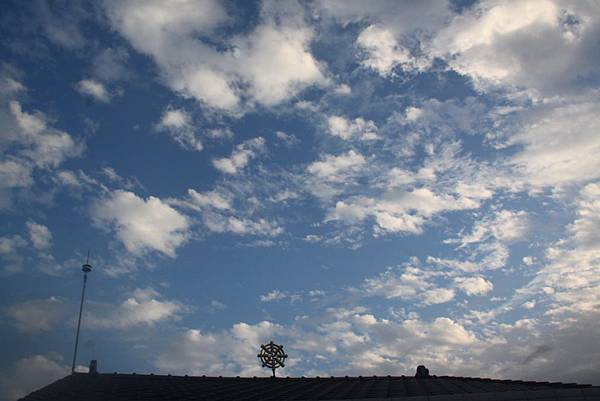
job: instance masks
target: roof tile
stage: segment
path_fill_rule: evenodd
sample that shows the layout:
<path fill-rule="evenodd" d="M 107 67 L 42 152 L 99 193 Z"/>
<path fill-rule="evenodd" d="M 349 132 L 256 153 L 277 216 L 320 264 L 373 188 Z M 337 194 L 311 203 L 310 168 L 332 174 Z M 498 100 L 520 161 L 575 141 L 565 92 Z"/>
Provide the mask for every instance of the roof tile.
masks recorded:
<path fill-rule="evenodd" d="M 471 400 L 484 401 L 488 400 L 505 401 L 532 399 L 540 400 L 575 399 L 586 396 L 600 398 L 600 389 L 588 385 L 500 380 L 442 376 L 422 378 L 403 376 L 302 378 L 238 377 L 177 376 L 150 374 L 99 374 L 91 375 L 78 373 L 68 376 L 25 397 L 21 401 L 56 401 L 78 399 L 89 401 L 178 400 L 253 401 L 316 400 L 415 400 Z"/>

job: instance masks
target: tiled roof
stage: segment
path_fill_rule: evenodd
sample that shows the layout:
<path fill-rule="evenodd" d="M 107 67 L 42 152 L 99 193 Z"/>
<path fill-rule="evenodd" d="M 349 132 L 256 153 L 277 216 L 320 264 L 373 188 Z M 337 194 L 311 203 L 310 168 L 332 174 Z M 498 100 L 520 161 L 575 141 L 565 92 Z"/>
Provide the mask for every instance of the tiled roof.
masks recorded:
<path fill-rule="evenodd" d="M 600 400 L 600 387 L 573 384 L 484 379 L 463 377 L 431 376 L 426 378 L 404 377 L 362 377 L 280 378 L 205 377 L 125 374 L 87 374 L 77 373 L 59 380 L 25 397 L 22 401 L 79 400 L 85 401 L 182 400 L 220 400 L 224 401 L 295 400 L 401 400 L 519 400 L 523 399 L 552 400 Z"/>

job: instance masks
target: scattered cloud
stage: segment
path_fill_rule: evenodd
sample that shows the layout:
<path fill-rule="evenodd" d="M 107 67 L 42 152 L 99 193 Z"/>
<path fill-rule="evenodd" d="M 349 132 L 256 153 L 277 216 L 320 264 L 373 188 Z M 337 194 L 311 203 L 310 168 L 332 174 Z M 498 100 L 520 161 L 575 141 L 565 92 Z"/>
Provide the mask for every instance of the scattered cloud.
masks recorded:
<path fill-rule="evenodd" d="M 127 79 L 132 76 L 128 63 L 129 63 L 130 55 L 126 49 L 122 47 L 110 47 L 102 50 L 94 57 L 92 71 L 94 76 L 105 82 L 109 82 Z"/>
<path fill-rule="evenodd" d="M 165 299 L 155 290 L 151 288 L 137 288 L 120 303 L 116 305 L 94 303 L 90 305 L 90 310 L 86 316 L 86 324 L 92 327 L 108 329 L 109 328 L 126 329 L 132 327 L 145 325 L 150 326 L 166 321 L 176 319 L 186 310 L 186 307 L 178 302 Z"/>
<path fill-rule="evenodd" d="M 157 251 L 169 257 L 175 257 L 175 250 L 188 240 L 190 224 L 187 217 L 183 215 L 158 198 L 151 196 L 146 199 L 141 198 L 132 192 L 121 190 L 109 192 L 103 197 L 94 201 L 90 210 L 91 216 L 95 224 L 102 228 L 115 233 L 128 251 L 135 255 L 141 255 L 148 251 Z"/>
<path fill-rule="evenodd" d="M 597 62 L 596 52 L 591 51 L 593 38 L 597 35 L 599 23 L 592 4 L 551 1 L 522 1 L 517 6 L 507 1 L 483 1 L 466 10 L 464 14 L 455 16 L 447 27 L 440 31 L 433 40 L 432 53 L 446 56 L 450 67 L 462 74 L 470 76 L 478 87 L 484 90 L 491 85 L 511 88 L 532 90 L 543 96 L 549 96 L 576 91 L 590 82 L 597 83 L 598 75 L 594 67 Z"/>
<path fill-rule="evenodd" d="M 36 355 L 23 358 L 16 361 L 9 372 L 7 372 L 0 377 L 0 390 L 3 399 L 10 400 L 15 400 L 25 396 L 31 392 L 51 383 L 65 376 L 70 373 L 69 367 L 64 364 L 64 362 L 55 356 Z"/>
<path fill-rule="evenodd" d="M 15 120 L 17 127 L 17 131 L 14 135 L 6 137 L 13 142 L 17 143 L 25 147 L 20 153 L 23 162 L 32 164 L 41 168 L 55 168 L 68 158 L 79 156 L 83 150 L 83 145 L 75 141 L 70 135 L 65 132 L 49 127 L 45 115 L 40 112 L 35 112 L 32 114 L 23 111 L 21 104 L 16 101 L 10 101 L 9 106 L 10 112 Z"/>
<path fill-rule="evenodd" d="M 27 333 L 37 333 L 51 330 L 58 324 L 62 323 L 66 316 L 68 307 L 61 299 L 54 297 L 50 297 L 46 299 L 32 300 L 25 301 L 21 303 L 12 305 L 4 309 L 4 313 L 11 320 L 11 324 L 15 326 L 19 331 Z"/>
<path fill-rule="evenodd" d="M 189 201 L 188 205 L 193 208 L 197 210 L 201 210 L 208 207 L 221 210 L 228 210 L 232 208 L 231 202 L 230 195 L 226 193 L 221 193 L 215 190 L 207 192 L 198 192 L 192 189 L 188 189 Z"/>
<path fill-rule="evenodd" d="M 288 299 L 292 303 L 299 301 L 303 298 L 301 294 L 295 294 L 285 291 L 275 290 L 277 289 L 271 291 L 266 294 L 260 296 L 260 301 L 264 303 L 282 301 Z"/>
<path fill-rule="evenodd" d="M 600 277 L 597 273 L 595 267 L 600 253 L 600 238 L 597 233 L 600 226 L 600 184 L 588 184 L 580 192 L 577 204 L 576 218 L 567 228 L 567 237 L 550 246 L 546 250 L 545 260 L 542 267 L 536 271 L 535 276 L 527 285 L 515 291 L 513 298 L 501 307 L 499 311 L 505 311 L 525 302 L 541 297 L 549 302 L 546 314 L 552 316 L 562 316 L 577 315 L 596 312 L 600 304 L 600 298 L 597 294 L 600 287 Z"/>
<path fill-rule="evenodd" d="M 308 173 L 326 181 L 343 181 L 350 174 L 356 171 L 366 163 L 365 158 L 359 153 L 353 150 L 346 152 L 348 153 L 338 155 L 338 156 L 329 154 L 325 155 L 318 161 L 311 163 L 307 168 Z"/>
<path fill-rule="evenodd" d="M 233 131 L 229 128 L 215 128 L 207 131 L 206 135 L 210 138 L 215 139 L 228 140 L 234 138 L 235 135 Z"/>
<path fill-rule="evenodd" d="M 598 382 L 600 285 L 600 174 L 598 38 L 600 23 L 595 5 L 558 0 L 521 1 L 484 0 L 468 5 L 447 1 L 425 0 L 403 8 L 393 1 L 265 2 L 241 9 L 224 2 L 181 0 L 176 7 L 160 1 L 105 1 L 99 8 L 76 4 L 65 8 L 38 3 L 8 12 L 30 23 L 9 28 L 8 52 L 23 70 L 0 63 L 0 210 L 7 218 L 0 234 L 1 272 L 15 282 L 31 273 L 25 266 L 56 276 L 81 262 L 60 261 L 61 230 L 50 230 L 65 211 L 88 212 L 105 246 L 97 256 L 106 280 L 137 272 L 141 263 L 186 265 L 188 258 L 174 259 L 188 241 L 203 241 L 201 257 L 211 261 L 226 251 L 233 260 L 261 253 L 266 269 L 281 255 L 301 250 L 307 270 L 327 268 L 318 285 L 327 291 L 307 290 L 302 275 L 286 290 L 287 274 L 270 276 L 270 285 L 229 294 L 234 298 L 177 300 L 148 286 L 129 290 L 110 303 L 95 300 L 93 293 L 86 305 L 86 323 L 98 331 L 123 333 L 141 349 L 153 350 L 145 359 L 162 373 L 260 375 L 255 349 L 270 339 L 285 344 L 290 356 L 284 375 L 404 374 L 425 363 L 434 374 L 530 379 Z M 65 321 L 66 301 L 53 291 L 54 297 L 14 301 L 1 307 L 9 336 L 42 344 Z M 60 357 L 42 354 L 6 362 L 15 366 L 2 375 L 3 396 L 16 397 L 64 372 Z M 84 60 L 83 69 L 63 83 L 65 96 L 48 100 L 38 72 L 29 69 L 41 60 L 54 77 L 73 55 Z M 128 150 L 144 136 L 117 136 L 146 126 L 168 136 L 180 146 L 165 147 L 155 159 L 156 141 L 147 141 L 140 156 Z M 116 113 L 114 98 L 126 88 L 128 102 L 152 93 L 152 113 Z M 265 320 L 224 322 L 222 310 L 235 315 L 235 305 L 248 297 Z M 107 25 L 129 45 L 125 49 L 110 37 L 92 38 L 81 27 Z M 354 272 L 346 276 L 326 258 L 339 252 L 350 255 L 344 262 Z M 197 326 L 188 315 L 190 301 L 204 306 L 203 325 Z M 170 180 L 157 181 L 148 164 L 170 172 Z M 89 109 L 90 102 L 69 102 L 80 95 L 106 105 Z M 84 152 L 86 136 L 91 157 L 77 160 Z M 160 336 L 140 336 L 150 330 L 160 330 Z M 48 103 L 47 113 L 34 109 Z"/>
<path fill-rule="evenodd" d="M 519 240 L 524 238 L 527 233 L 529 226 L 528 214 L 524 211 L 497 210 L 489 217 L 484 218 L 475 222 L 471 233 L 465 234 L 459 239 L 450 239 L 443 241 L 446 243 L 458 243 L 460 247 L 464 247 L 470 244 L 480 243 L 491 238 L 505 243 Z"/>
<path fill-rule="evenodd" d="M 394 68 L 398 66 L 406 71 L 419 70 L 425 69 L 430 63 L 426 60 L 422 60 L 411 56 L 410 51 L 399 43 L 394 36 L 394 33 L 381 26 L 375 25 L 370 25 L 359 34 L 356 40 L 356 44 L 362 51 L 361 60 L 361 64 L 366 67 L 374 70 L 379 74 L 385 77 L 393 76 L 394 72 Z"/>
<path fill-rule="evenodd" d="M 304 24 L 302 20 L 279 10 L 275 4 L 266 4 L 262 7 L 260 24 L 245 36 L 235 36 L 226 41 L 224 50 L 218 50 L 212 43 L 203 41 L 196 33 L 209 34 L 230 21 L 222 4 L 213 0 L 201 4 L 191 1 L 182 2 L 175 10 L 163 2 L 151 2 L 143 5 L 131 2 L 107 2 L 106 11 L 114 28 L 123 35 L 138 52 L 150 55 L 159 67 L 167 85 L 182 96 L 196 99 L 210 107 L 229 112 L 238 112 L 242 111 L 241 98 L 246 97 L 262 105 L 271 106 L 290 99 L 306 87 L 327 84 L 322 67 L 309 51 L 309 45 L 314 35 L 312 29 Z"/>
<path fill-rule="evenodd" d="M 478 276 L 479 277 L 458 277 L 454 279 L 456 286 L 466 294 L 470 296 L 475 295 L 484 295 L 488 293 L 493 290 L 493 285 L 490 281 Z"/>
<path fill-rule="evenodd" d="M 508 144 L 521 146 L 523 148 L 508 160 L 518 171 L 517 180 L 537 190 L 550 187 L 558 187 L 576 183 L 584 183 L 600 178 L 600 163 L 595 156 L 600 148 L 600 140 L 597 133 L 600 129 L 600 123 L 596 117 L 600 111 L 600 103 L 591 101 L 572 102 L 568 104 L 537 108 L 524 114 L 523 123 L 518 132 L 510 138 Z"/>
<path fill-rule="evenodd" d="M 96 81 L 92 79 L 85 79 L 78 82 L 76 86 L 77 91 L 83 95 L 88 96 L 98 101 L 106 103 L 110 102 L 111 98 L 110 94 L 104 85 L 100 82 Z"/>
<path fill-rule="evenodd" d="M 328 117 L 328 126 L 330 134 L 341 138 L 347 140 L 357 137 L 362 140 L 374 140 L 378 139 L 377 131 L 377 127 L 374 122 L 370 120 L 366 121 L 360 117 L 351 121 L 341 116 L 334 116 L 336 115 Z"/>
<path fill-rule="evenodd" d="M 288 134 L 282 131 L 277 131 L 275 134 L 278 139 L 283 142 L 286 146 L 290 147 L 296 145 L 300 143 L 300 141 L 296 136 L 292 134 Z"/>
<path fill-rule="evenodd" d="M 32 221 L 28 221 L 26 224 L 29 234 L 30 239 L 36 249 L 41 250 L 45 250 L 51 247 L 52 243 L 52 234 L 48 228 L 42 224 L 36 223 Z"/>
<path fill-rule="evenodd" d="M 253 325 L 241 322 L 222 332 L 203 332 L 198 329 L 188 329 L 178 335 L 176 340 L 170 341 L 167 347 L 157 355 L 154 364 L 161 372 L 180 372 L 193 375 L 231 375 L 250 376 L 262 374 L 262 368 L 256 362 L 256 349 L 259 349 L 261 343 L 265 343 L 282 332 L 282 326 L 267 321 L 263 321 Z M 215 348 L 226 350 L 228 352 L 214 352 Z"/>
<path fill-rule="evenodd" d="M 264 150 L 265 146 L 265 140 L 261 137 L 255 137 L 257 138 L 250 139 L 236 146 L 236 147 L 229 157 L 217 158 L 213 160 L 213 166 L 224 174 L 236 174 L 245 167 L 247 166 L 251 159 L 255 158 L 258 154 Z"/>
<path fill-rule="evenodd" d="M 346 84 L 342 83 L 335 87 L 334 92 L 335 93 L 339 95 L 347 95 L 351 94 L 352 90 L 350 86 Z"/>
<path fill-rule="evenodd" d="M 184 148 L 199 151 L 203 151 L 203 145 L 195 131 L 197 131 L 193 124 L 190 114 L 185 109 L 176 109 L 172 107 L 168 107 L 163 113 L 160 120 L 155 126 L 155 130 L 159 131 L 163 131 L 169 134 L 178 144 Z"/>
<path fill-rule="evenodd" d="M 456 197 L 449 194 L 443 194 L 439 195 L 426 188 L 420 188 L 409 192 L 399 191 L 391 191 L 378 199 L 358 197 L 350 203 L 339 201 L 328 213 L 326 221 L 343 221 L 351 224 L 362 221 L 368 217 L 375 217 L 375 233 L 406 233 L 419 234 L 423 233 L 423 227 L 429 218 L 436 214 L 446 211 L 472 209 L 479 207 L 478 200 L 460 196 Z"/>
<path fill-rule="evenodd" d="M 227 305 L 219 301 L 215 300 L 211 300 L 210 305 L 212 309 L 220 311 L 227 309 Z"/>
<path fill-rule="evenodd" d="M 260 296 L 260 301 L 263 302 L 267 302 L 278 301 L 283 299 L 287 297 L 289 295 L 285 292 L 282 292 L 278 290 L 273 290 L 268 293 Z"/>
<path fill-rule="evenodd" d="M 10 236 L 0 236 L 0 260 L 2 260 L 3 264 L 2 272 L 6 274 L 16 273 L 22 271 L 24 268 L 24 259 L 21 254 L 20 250 L 28 245 L 28 243 L 25 239 L 18 235 L 12 235 Z"/>

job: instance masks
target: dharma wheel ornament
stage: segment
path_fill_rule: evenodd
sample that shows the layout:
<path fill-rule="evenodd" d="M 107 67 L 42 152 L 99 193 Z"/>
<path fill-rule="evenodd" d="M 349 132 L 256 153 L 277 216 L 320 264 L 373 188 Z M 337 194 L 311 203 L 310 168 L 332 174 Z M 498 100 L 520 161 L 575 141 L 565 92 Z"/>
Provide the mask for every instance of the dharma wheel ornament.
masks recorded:
<path fill-rule="evenodd" d="M 282 345 L 278 345 L 271 341 L 265 345 L 261 345 L 261 349 L 259 354 L 257 356 L 260 360 L 262 364 L 262 367 L 267 367 L 271 369 L 273 373 L 273 377 L 275 377 L 275 370 L 281 367 L 285 367 L 284 361 L 288 356 L 284 351 Z"/>

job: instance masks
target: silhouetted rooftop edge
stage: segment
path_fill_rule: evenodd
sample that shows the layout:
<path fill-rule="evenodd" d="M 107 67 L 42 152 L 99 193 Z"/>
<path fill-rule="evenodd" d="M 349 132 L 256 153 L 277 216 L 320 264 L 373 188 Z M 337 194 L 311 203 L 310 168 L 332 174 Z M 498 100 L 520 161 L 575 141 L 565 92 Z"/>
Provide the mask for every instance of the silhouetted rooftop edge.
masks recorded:
<path fill-rule="evenodd" d="M 226 377 L 204 376 L 179 376 L 152 374 L 100 373 L 96 374 L 74 373 L 20 399 L 24 401 L 55 401 L 76 399 L 89 401 L 162 400 L 211 400 L 232 401 L 285 400 L 403 400 L 510 400 L 541 399 L 550 400 L 577 399 L 600 400 L 600 387 L 583 384 L 567 383 L 557 383 L 465 377 L 441 376 L 416 377 L 410 376 L 319 377 Z"/>

